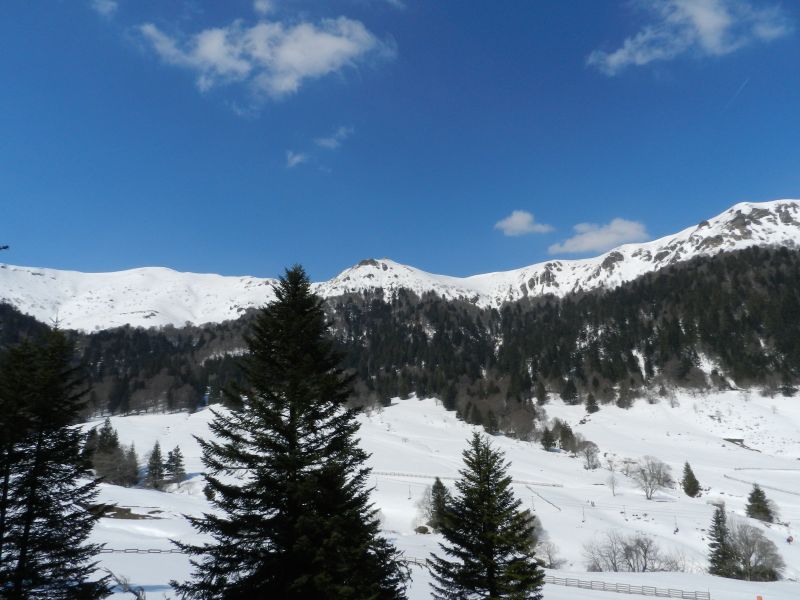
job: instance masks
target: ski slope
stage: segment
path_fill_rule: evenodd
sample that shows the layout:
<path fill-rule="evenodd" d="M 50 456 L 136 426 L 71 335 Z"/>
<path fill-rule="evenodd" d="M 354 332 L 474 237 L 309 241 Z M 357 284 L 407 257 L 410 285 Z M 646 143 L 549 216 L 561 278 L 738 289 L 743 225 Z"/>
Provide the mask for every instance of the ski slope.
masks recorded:
<path fill-rule="evenodd" d="M 758 593 L 766 600 L 800 599 L 800 544 L 788 545 L 784 540 L 791 533 L 798 538 L 800 519 L 800 405 L 795 398 L 771 398 L 728 392 L 694 397 L 687 395 L 652 405 L 640 400 L 630 411 L 607 405 L 588 418 L 581 407 L 567 406 L 555 400 L 546 406 L 549 416 L 564 419 L 579 433 L 598 444 L 602 453 L 621 461 L 652 454 L 670 464 L 677 478 L 685 460 L 689 460 L 704 490 L 702 498 L 688 498 L 678 489 L 662 491 L 649 502 L 630 480 L 619 473 L 615 496 L 609 488 L 607 470 L 585 471 L 581 459 L 545 451 L 537 444 L 496 436 L 492 440 L 510 459 L 515 493 L 541 520 L 548 538 L 557 545 L 566 563 L 556 576 L 709 592 L 714 600 L 753 600 Z M 442 409 L 434 399 L 396 400 L 391 407 L 359 416 L 361 444 L 371 455 L 373 498 L 380 512 L 384 530 L 409 557 L 424 558 L 437 548 L 438 536 L 414 534 L 418 520 L 416 502 L 436 475 L 451 487 L 461 465 L 461 453 L 473 429 Z M 199 540 L 182 515 L 198 515 L 209 508 L 202 493 L 200 452 L 193 435 L 206 436 L 212 412 L 206 409 L 193 414 L 143 415 L 111 418 L 123 443 L 135 443 L 141 456 L 158 440 L 165 450 L 180 444 L 191 479 L 166 492 L 102 485 L 101 500 L 126 506 L 145 518 L 136 520 L 102 518 L 92 537 L 110 548 L 170 549 L 169 539 Z M 739 582 L 704 575 L 708 541 L 704 535 L 714 510 L 709 501 L 724 500 L 729 511 L 742 516 L 751 481 L 760 483 L 780 510 L 780 520 L 790 524 L 766 526 L 751 520 L 777 545 L 787 564 L 786 581 L 770 584 Z M 655 538 L 663 549 L 684 554 L 689 573 L 665 574 L 585 573 L 582 545 L 613 528 L 625 533 L 642 532 Z M 151 598 L 170 594 L 168 580 L 188 577 L 188 558 L 177 554 L 134 555 L 103 554 L 101 564 L 143 586 Z M 546 600 L 592 600 L 616 597 L 610 593 L 547 585 Z M 414 567 L 410 599 L 429 598 L 429 576 L 421 567 Z M 750 449 L 724 441 L 724 437 L 741 438 Z"/>

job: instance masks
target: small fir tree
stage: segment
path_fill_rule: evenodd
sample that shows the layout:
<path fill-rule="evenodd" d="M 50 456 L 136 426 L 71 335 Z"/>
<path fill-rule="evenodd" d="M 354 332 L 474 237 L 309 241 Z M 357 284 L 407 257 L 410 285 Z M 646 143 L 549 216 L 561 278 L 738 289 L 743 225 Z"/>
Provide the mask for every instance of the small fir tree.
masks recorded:
<path fill-rule="evenodd" d="M 448 506 L 441 530 L 446 542 L 439 545 L 444 556 L 432 555 L 433 597 L 439 600 L 462 598 L 479 598 L 527 600 L 541 600 L 544 575 L 534 555 L 534 518 L 528 510 L 520 510 L 521 502 L 513 496 L 511 477 L 507 473 L 508 466 L 502 453 L 492 448 L 488 439 L 476 433 L 464 453 L 464 467 L 456 484 L 458 493 Z"/>
<path fill-rule="evenodd" d="M 89 468 L 92 468 L 92 463 L 93 457 L 96 451 L 98 436 L 97 428 L 92 428 L 87 433 L 85 442 L 81 451 L 81 457 Z"/>
<path fill-rule="evenodd" d="M 592 414 L 598 412 L 600 409 L 594 394 L 590 392 L 587 396 L 586 401 L 586 409 L 588 413 Z"/>
<path fill-rule="evenodd" d="M 124 480 L 123 485 L 130 487 L 137 485 L 139 481 L 139 463 L 134 444 L 131 444 L 125 454 L 124 467 Z"/>
<path fill-rule="evenodd" d="M 98 452 L 103 452 L 108 453 L 119 447 L 118 435 L 116 431 L 113 427 L 110 419 L 108 416 L 97 433 L 94 450 Z"/>
<path fill-rule="evenodd" d="M 165 479 L 165 474 L 163 457 L 161 451 L 159 442 L 156 441 L 150 455 L 148 462 L 148 469 L 146 481 L 147 486 L 157 489 L 161 489 Z"/>
<path fill-rule="evenodd" d="M 554 439 L 556 436 L 556 430 L 557 432 L 558 444 L 561 449 L 567 452 L 573 452 L 577 450 L 577 440 L 570 426 L 564 421 L 557 420 L 553 428 L 552 432 Z"/>
<path fill-rule="evenodd" d="M 485 426 L 487 433 L 494 435 L 499 432 L 499 422 L 495 414 L 492 410 L 488 410 Z"/>
<path fill-rule="evenodd" d="M 171 483 L 181 483 L 186 479 L 186 475 L 183 457 L 178 445 L 174 449 L 169 451 L 165 465 L 165 478 Z"/>
<path fill-rule="evenodd" d="M 727 522 L 724 506 L 718 506 L 715 511 L 708 534 L 710 539 L 709 546 L 709 574 L 724 577 L 734 578 L 737 577 L 736 557 L 730 544 Z"/>
<path fill-rule="evenodd" d="M 766 522 L 773 523 L 775 519 L 774 512 L 763 490 L 755 483 L 748 498 L 748 502 L 746 506 L 746 512 L 747 516 L 753 518 Z"/>
<path fill-rule="evenodd" d="M 542 445 L 545 450 L 550 450 L 554 448 L 556 444 L 556 439 L 552 432 L 549 428 L 545 427 L 542 433 L 541 442 Z"/>
<path fill-rule="evenodd" d="M 697 497 L 700 493 L 700 485 L 693 472 L 688 462 L 685 462 L 681 484 L 684 491 L 689 497 Z"/>
<path fill-rule="evenodd" d="M 561 397 L 564 402 L 568 404 L 578 404 L 578 392 L 574 380 L 571 378 L 569 378 L 564 386 L 561 393 Z"/>
<path fill-rule="evenodd" d="M 433 530 L 437 532 L 441 530 L 446 513 L 447 506 L 450 500 L 450 496 L 447 489 L 437 476 L 431 490 L 431 518 L 428 524 Z"/>
<path fill-rule="evenodd" d="M 129 478 L 126 470 L 125 452 L 119 442 L 118 435 L 109 418 L 106 418 L 94 437 L 86 446 L 87 452 L 91 451 L 92 465 L 97 476 L 107 483 L 115 485 L 131 485 L 127 482 Z"/>
<path fill-rule="evenodd" d="M 274 288 L 276 300 L 259 312 L 247 341 L 249 351 L 242 362 L 245 387 L 231 392 L 242 409 L 216 413 L 210 427 L 215 438 L 200 441 L 205 466 L 207 495 L 217 511 L 189 521 L 210 540 L 199 546 L 175 542 L 178 547 L 192 556 L 193 578 L 185 583 L 171 582 L 181 597 L 195 599 L 265 598 L 339 600 L 396 600 L 404 598 L 408 575 L 394 546 L 381 536 L 376 512 L 369 500 L 367 454 L 358 447 L 356 412 L 344 406 L 351 392 L 351 379 L 339 369 L 340 356 L 334 351 L 321 299 L 311 292 L 311 284 L 304 270 L 298 266 L 287 271 Z M 247 471 L 246 478 L 234 479 L 228 475 Z"/>
<path fill-rule="evenodd" d="M 535 396 L 537 400 L 537 404 L 542 405 L 546 404 L 547 400 L 547 393 L 544 385 L 541 381 L 537 381 L 535 388 Z"/>

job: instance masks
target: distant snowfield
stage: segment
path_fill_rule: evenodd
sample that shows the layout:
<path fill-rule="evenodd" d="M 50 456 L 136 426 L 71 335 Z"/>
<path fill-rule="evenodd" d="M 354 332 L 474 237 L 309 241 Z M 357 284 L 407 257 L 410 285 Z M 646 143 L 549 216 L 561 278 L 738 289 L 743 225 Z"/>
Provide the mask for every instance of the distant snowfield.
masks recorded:
<path fill-rule="evenodd" d="M 596 257 L 576 260 L 555 259 L 514 270 L 461 277 L 434 274 L 387 259 L 363 261 L 327 281 L 314 284 L 314 290 L 324 298 L 353 293 L 360 294 L 380 289 L 389 294 L 403 288 L 419 295 L 431 292 L 449 300 L 460 299 L 482 307 L 498 307 L 505 302 L 551 294 L 561 297 L 574 292 L 603 288 L 610 289 L 666 266 L 694 258 L 756 246 L 800 247 L 800 200 L 777 200 L 763 203 L 739 203 L 715 217 L 672 235 L 641 244 L 626 244 Z M 148 267 L 108 273 L 86 273 L 0 264 L 0 302 L 7 302 L 46 324 L 56 319 L 63 328 L 91 331 L 129 325 L 140 327 L 214 323 L 239 318 L 247 309 L 260 307 L 274 299 L 272 287 L 276 280 L 244 276 L 239 277 L 179 272 L 161 267 Z"/>
<path fill-rule="evenodd" d="M 579 433 L 598 444 L 602 452 L 621 459 L 653 455 L 670 464 L 677 479 L 684 463 L 688 459 L 705 491 L 700 499 L 687 498 L 678 488 L 659 494 L 649 502 L 633 483 L 619 473 L 616 497 L 607 485 L 608 470 L 584 471 L 581 459 L 543 451 L 539 445 L 497 436 L 492 441 L 510 460 L 516 496 L 539 517 L 549 538 L 557 545 L 568 564 L 554 575 L 688 590 L 709 591 L 713 600 L 753 600 L 758 593 L 766 600 L 800 599 L 800 543 L 786 544 L 787 535 L 800 535 L 800 402 L 793 398 L 767 398 L 731 392 L 701 396 L 680 395 L 676 407 L 666 401 L 653 405 L 640 400 L 630 411 L 607 405 L 580 425 L 586 415 L 582 408 L 555 401 L 545 407 L 549 416 L 564 419 Z M 474 428 L 456 419 L 432 399 L 416 400 L 396 400 L 390 408 L 359 417 L 361 444 L 371 455 L 373 499 L 382 516 L 384 530 L 409 557 L 424 558 L 437 548 L 438 536 L 413 534 L 417 516 L 416 502 L 436 475 L 451 487 L 461 465 L 461 453 Z M 133 512 L 153 518 L 138 520 L 101 519 L 92 537 L 110 548 L 168 549 L 170 538 L 190 541 L 199 539 L 182 515 L 198 515 L 210 509 L 203 495 L 199 447 L 192 435 L 207 436 L 211 410 L 191 414 L 149 415 L 111 418 L 124 444 L 134 442 L 140 454 L 147 453 L 157 439 L 166 450 L 180 444 L 191 479 L 169 493 L 102 485 L 101 500 L 133 508 Z M 766 526 L 754 521 L 778 547 L 787 564 L 787 581 L 771 584 L 739 582 L 704 575 L 708 542 L 704 534 L 714 511 L 708 500 L 725 500 L 728 510 L 742 516 L 752 482 L 758 482 L 779 507 L 781 520 L 790 524 Z M 649 534 L 666 550 L 683 552 L 692 573 L 663 574 L 585 573 L 582 544 L 610 529 Z M 175 554 L 128 555 L 103 554 L 100 564 L 144 587 L 151 599 L 170 594 L 169 579 L 183 580 L 190 574 L 187 557 Z M 546 585 L 546 600 L 601 600 L 614 594 Z M 419 600 L 430 598 L 428 573 L 414 566 L 410 599 Z M 750 450 L 722 440 L 741 437 Z"/>

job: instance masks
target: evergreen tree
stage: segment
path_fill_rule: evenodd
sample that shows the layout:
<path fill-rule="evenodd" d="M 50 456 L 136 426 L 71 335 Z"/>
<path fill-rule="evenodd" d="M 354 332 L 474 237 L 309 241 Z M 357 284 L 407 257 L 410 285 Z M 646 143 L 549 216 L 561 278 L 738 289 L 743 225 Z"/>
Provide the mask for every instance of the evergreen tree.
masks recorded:
<path fill-rule="evenodd" d="M 554 439 L 557 434 L 558 444 L 562 450 L 569 452 L 575 452 L 577 449 L 577 441 L 571 427 L 566 422 L 556 419 L 552 432 Z"/>
<path fill-rule="evenodd" d="M 127 482 L 129 478 L 126 472 L 126 461 L 125 452 L 119 442 L 118 435 L 109 418 L 106 418 L 103 424 L 93 437 L 88 440 L 85 446 L 85 452 L 91 452 L 92 464 L 97 476 L 107 483 L 118 485 L 133 485 Z"/>
<path fill-rule="evenodd" d="M 499 423 L 497 417 L 493 411 L 489 409 L 487 416 L 485 427 L 487 433 L 494 435 L 499 432 Z"/>
<path fill-rule="evenodd" d="M 502 453 L 492 448 L 487 438 L 475 433 L 468 448 L 463 453 L 464 467 L 456 484 L 458 495 L 450 502 L 441 530 L 446 542 L 440 546 L 446 558 L 432 554 L 433 597 L 437 599 L 481 598 L 527 600 L 541 600 L 544 575 L 534 555 L 534 517 L 526 510 L 520 510 L 521 502 L 513 496 L 511 477 L 507 473 L 508 466 Z"/>
<path fill-rule="evenodd" d="M 161 451 L 159 442 L 156 441 L 150 455 L 148 462 L 148 470 L 146 480 L 147 486 L 160 490 L 163 485 L 165 477 L 165 473 L 163 457 Z"/>
<path fill-rule="evenodd" d="M 433 530 L 437 532 L 441 530 L 446 513 L 447 506 L 450 500 L 450 495 L 447 489 L 437 476 L 431 490 L 432 494 L 431 496 L 432 502 L 431 519 L 428 524 Z"/>
<path fill-rule="evenodd" d="M 754 518 L 766 522 L 773 523 L 775 519 L 775 515 L 763 490 L 755 483 L 748 498 L 748 502 L 746 506 L 746 513 L 748 517 Z"/>
<path fill-rule="evenodd" d="M 171 483 L 181 483 L 186 479 L 186 475 L 183 457 L 179 446 L 176 446 L 173 450 L 169 451 L 168 454 L 164 469 L 166 479 Z"/>
<path fill-rule="evenodd" d="M 545 427 L 542 432 L 541 443 L 545 450 L 550 450 L 554 448 L 556 444 L 556 440 L 554 435 L 549 428 Z"/>
<path fill-rule="evenodd" d="M 587 396 L 586 401 L 586 409 L 588 413 L 592 414 L 598 412 L 600 409 L 594 394 L 590 392 Z"/>
<path fill-rule="evenodd" d="M 736 559 L 729 540 L 729 533 L 724 506 L 718 506 L 715 511 L 710 529 L 708 533 L 710 539 L 709 546 L 710 550 L 709 557 L 709 574 L 725 577 L 737 578 L 737 572 Z"/>
<path fill-rule="evenodd" d="M 210 427 L 215 438 L 200 442 L 207 473 L 205 477 L 212 503 L 223 515 L 211 513 L 189 520 L 197 530 L 213 539 L 200 547 L 176 542 L 178 547 L 193 556 L 193 580 L 172 586 L 184 597 L 198 599 L 280 598 L 284 599 L 391 600 L 403 598 L 407 573 L 395 548 L 379 534 L 379 521 L 369 500 L 367 454 L 357 446 L 355 412 L 345 408 L 352 381 L 338 367 L 340 356 L 334 352 L 320 298 L 312 293 L 307 275 L 300 266 L 289 269 L 274 288 L 276 300 L 259 312 L 247 341 L 249 352 L 242 361 L 246 387 L 232 391 L 242 410 L 216 413 Z M 246 470 L 249 476 L 233 480 L 226 475 Z"/>
<path fill-rule="evenodd" d="M 106 417 L 103 424 L 97 434 L 94 449 L 96 452 L 109 453 L 119 446 L 118 434 L 112 425 L 110 418 Z"/>
<path fill-rule="evenodd" d="M 97 428 L 92 428 L 87 433 L 81 454 L 82 458 L 91 469 L 92 466 L 92 461 L 97 447 L 98 433 Z"/>
<path fill-rule="evenodd" d="M 97 494 L 97 484 L 89 475 L 87 460 L 80 454 L 87 436 L 74 426 L 85 406 L 85 388 L 80 370 L 72 365 L 72 347 L 61 331 L 48 332 L 39 342 L 26 342 L 7 351 L 0 360 L 0 477 L 0 597 L 19 599 L 92 599 L 105 597 L 110 593 L 107 580 L 89 581 L 97 565 L 91 560 L 101 547 L 86 542 L 98 516 L 88 509 Z"/>
<path fill-rule="evenodd" d="M 681 484 L 684 491 L 689 497 L 697 497 L 700 493 L 700 485 L 693 472 L 688 462 L 685 462 Z"/>
<path fill-rule="evenodd" d="M 571 378 L 569 378 L 564 386 L 561 393 L 561 397 L 564 402 L 568 404 L 578 404 L 578 392 L 574 380 Z"/>
<path fill-rule="evenodd" d="M 124 478 L 122 484 L 128 487 L 135 486 L 139 481 L 139 469 L 138 458 L 134 444 L 131 444 L 125 454 L 124 463 Z"/>
<path fill-rule="evenodd" d="M 547 400 L 547 394 L 546 390 L 542 381 L 537 381 L 535 389 L 535 396 L 537 400 L 537 404 L 542 405 L 546 404 Z"/>

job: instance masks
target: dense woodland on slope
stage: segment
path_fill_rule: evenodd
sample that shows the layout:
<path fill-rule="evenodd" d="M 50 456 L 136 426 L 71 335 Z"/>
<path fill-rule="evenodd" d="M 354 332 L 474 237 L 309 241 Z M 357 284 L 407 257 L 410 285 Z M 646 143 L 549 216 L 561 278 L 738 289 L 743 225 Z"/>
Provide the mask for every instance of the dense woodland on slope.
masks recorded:
<path fill-rule="evenodd" d="M 445 301 L 432 294 L 421 297 L 402 291 L 388 298 L 380 293 L 329 299 L 326 306 L 346 367 L 357 374 L 354 404 L 378 405 L 395 396 L 436 395 L 470 421 L 510 430 L 527 421 L 549 392 L 560 394 L 567 402 L 615 402 L 624 407 L 637 397 L 668 392 L 673 388 L 757 387 L 771 393 L 793 394 L 800 377 L 800 250 L 753 248 L 673 265 L 610 291 L 574 295 L 561 299 L 546 297 L 507 304 L 500 309 L 480 309 L 463 302 Z M 182 409 L 225 400 L 223 390 L 241 376 L 236 362 L 252 317 L 248 315 L 238 320 L 208 326 L 149 330 L 127 327 L 74 336 L 93 385 L 90 404 L 97 413 Z M 0 306 L 0 344 L 8 345 L 45 327 L 8 306 Z M 702 360 L 715 366 L 701 370 Z"/>

